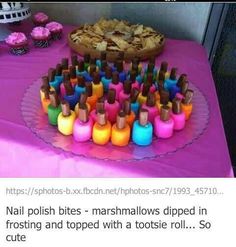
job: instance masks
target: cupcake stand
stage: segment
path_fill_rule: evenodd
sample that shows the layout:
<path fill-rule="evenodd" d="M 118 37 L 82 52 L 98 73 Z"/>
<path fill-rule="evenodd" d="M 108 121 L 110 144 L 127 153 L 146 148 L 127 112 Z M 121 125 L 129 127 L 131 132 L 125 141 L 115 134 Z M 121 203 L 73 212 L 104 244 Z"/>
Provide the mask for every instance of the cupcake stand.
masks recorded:
<path fill-rule="evenodd" d="M 31 16 L 31 12 L 29 6 L 26 4 L 25 4 L 18 2 L 1 2 L 0 5 L 0 41 L 2 41 L 10 34 L 10 30 L 8 28 L 8 24 L 11 23 L 16 23 L 26 19 L 30 17 Z"/>

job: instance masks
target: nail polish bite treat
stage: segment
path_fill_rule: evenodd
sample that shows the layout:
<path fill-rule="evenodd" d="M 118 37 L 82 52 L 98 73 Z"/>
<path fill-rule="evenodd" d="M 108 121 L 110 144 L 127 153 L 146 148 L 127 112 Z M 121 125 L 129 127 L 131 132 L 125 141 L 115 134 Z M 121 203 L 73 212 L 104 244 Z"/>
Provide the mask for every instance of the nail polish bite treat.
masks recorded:
<path fill-rule="evenodd" d="M 68 58 L 62 58 L 61 64 L 62 66 L 62 73 L 64 74 L 65 73 L 69 73 L 69 63 Z"/>
<path fill-rule="evenodd" d="M 168 89 L 167 88 L 167 84 L 165 82 L 165 72 L 161 71 L 159 71 L 157 78 L 157 84 L 161 82 L 163 82 L 164 87 L 167 91 Z"/>
<path fill-rule="evenodd" d="M 122 61 L 124 65 L 124 51 L 120 51 L 119 50 L 118 55 L 115 62 L 114 61 L 113 70 L 114 71 L 118 70 L 117 69 L 117 63 L 118 61 Z"/>
<path fill-rule="evenodd" d="M 66 94 L 65 83 L 68 83 L 66 82 L 70 83 L 70 74 L 67 72 L 63 74 L 63 81 L 60 86 L 60 94 L 63 99 Z"/>
<path fill-rule="evenodd" d="M 75 67 L 76 70 L 78 70 L 78 62 L 77 55 L 72 55 L 71 58 L 71 64 L 74 68 Z"/>
<path fill-rule="evenodd" d="M 159 103 L 157 100 L 156 105 L 160 113 L 160 110 L 161 106 L 166 105 L 170 107 L 170 108 L 172 107 L 172 103 L 169 101 L 170 97 L 169 91 L 165 90 L 161 90 L 160 93 L 160 101 Z"/>
<path fill-rule="evenodd" d="M 94 72 L 98 72 L 99 70 L 99 69 L 96 64 L 96 60 L 97 62 L 96 58 L 90 58 L 90 66 L 89 64 L 87 71 L 88 69 L 88 73 L 90 73 L 90 70 L 91 64 L 94 68 L 95 66 L 95 71 L 92 71 L 92 74 Z"/>
<path fill-rule="evenodd" d="M 105 76 L 103 76 L 101 80 L 103 84 L 104 91 L 107 92 L 109 88 L 109 85 L 112 81 L 112 68 L 108 66 L 107 66 L 105 70 Z"/>
<path fill-rule="evenodd" d="M 84 54 L 84 67 L 87 72 L 90 62 L 90 55 L 91 54 L 88 53 Z"/>
<path fill-rule="evenodd" d="M 168 69 L 168 63 L 165 61 L 163 61 L 160 66 L 160 68 L 159 73 L 160 71 L 164 72 L 165 78 L 166 80 L 169 76 Z"/>
<path fill-rule="evenodd" d="M 88 105 L 89 104 L 91 108 L 91 110 L 95 109 L 96 103 L 98 97 L 94 94 L 93 96 L 92 83 L 88 82 L 85 83 L 86 93 L 88 97 L 87 100 Z"/>
<path fill-rule="evenodd" d="M 156 59 L 154 55 L 153 58 L 152 56 L 149 60 L 148 66 L 149 64 L 149 69 L 147 65 L 147 67 L 146 72 L 149 73 L 153 73 L 154 77 L 153 80 L 156 80 L 157 74 L 157 67 L 155 66 L 156 62 Z"/>
<path fill-rule="evenodd" d="M 193 94 L 194 94 L 193 90 L 188 89 L 185 94 L 184 97 L 184 99 L 182 101 L 182 109 L 185 115 L 185 119 L 188 120 L 190 117 L 191 116 L 193 107 L 192 102 Z"/>
<path fill-rule="evenodd" d="M 101 59 L 96 60 L 96 65 L 99 69 L 100 71 L 101 67 L 101 63 L 102 61 L 106 61 L 107 54 L 106 51 L 101 51 L 100 58 Z"/>
<path fill-rule="evenodd" d="M 148 92 L 149 94 L 150 84 L 144 83 L 142 89 L 143 90 L 139 93 L 138 100 L 139 104 L 142 105 L 146 103 Z"/>
<path fill-rule="evenodd" d="M 93 78 L 93 73 L 96 72 L 96 65 L 92 64 L 90 64 L 89 69 L 89 73 L 84 75 L 86 83 L 87 82 L 92 82 Z"/>
<path fill-rule="evenodd" d="M 99 74 L 101 78 L 105 76 L 105 72 L 106 68 L 108 65 L 106 60 L 102 60 L 101 63 L 101 69 L 99 70 Z"/>
<path fill-rule="evenodd" d="M 149 62 L 147 66 L 146 73 L 145 71 L 144 78 L 144 82 L 148 81 L 147 80 L 147 76 L 148 74 L 152 74 L 152 81 L 155 81 L 156 80 L 157 72 L 156 67 L 155 69 L 155 64 L 151 62 Z"/>
<path fill-rule="evenodd" d="M 45 95 L 44 90 L 44 88 L 47 88 L 48 92 L 49 90 L 54 91 L 56 90 L 52 87 L 51 88 L 49 84 L 49 80 L 48 76 L 43 76 L 42 79 L 42 85 L 40 89 L 40 96 L 41 102 L 44 98 L 44 93 Z"/>
<path fill-rule="evenodd" d="M 103 110 L 105 110 L 105 101 L 104 97 L 102 97 L 98 99 L 96 103 L 96 108 L 91 111 L 90 114 L 91 117 L 94 123 L 95 122 L 97 121 L 97 115 L 98 111 Z M 108 117 L 107 112 L 106 113 L 106 117 Z"/>
<path fill-rule="evenodd" d="M 120 93 L 123 89 L 123 85 L 119 80 L 119 73 L 116 71 L 115 70 L 112 74 L 112 81 L 109 85 L 109 89 L 114 89 L 116 92 L 116 100 L 119 100 L 119 95 Z"/>
<path fill-rule="evenodd" d="M 66 95 L 64 96 L 64 100 L 65 100 L 69 103 L 71 111 L 72 110 L 74 110 L 75 106 L 77 103 L 79 99 L 78 95 L 75 92 L 70 81 L 68 81 L 64 83 L 65 91 L 66 91 Z"/>
<path fill-rule="evenodd" d="M 78 68 L 76 72 L 77 75 L 79 76 L 83 76 L 84 77 L 88 76 L 88 73 L 86 69 L 85 71 L 85 67 L 84 62 L 83 60 L 79 60 L 78 63 Z"/>
<path fill-rule="evenodd" d="M 175 98 L 176 97 L 182 100 L 183 98 L 184 100 L 184 96 L 187 91 L 189 87 L 189 83 L 188 81 L 184 81 L 181 83 L 181 87 L 179 88 L 176 84 L 176 87 L 178 87 L 179 91 L 175 94 Z"/>
<path fill-rule="evenodd" d="M 77 84 L 75 86 L 75 92 L 79 98 L 82 92 L 83 94 L 86 90 L 85 89 L 85 81 L 83 76 L 78 76 L 77 74 Z"/>
<path fill-rule="evenodd" d="M 131 91 L 130 102 L 131 100 L 131 111 L 133 111 L 134 112 L 137 117 L 139 113 L 139 111 L 140 105 L 138 101 L 137 101 L 139 94 L 139 90 L 138 90 L 135 88 L 134 87 Z"/>
<path fill-rule="evenodd" d="M 187 76 L 186 74 L 181 74 L 177 81 L 176 86 L 173 88 L 176 89 L 175 97 L 180 98 L 178 99 L 183 99 L 184 97 L 184 93 L 185 93 L 187 89 L 186 87 L 188 87 Z M 174 97 L 174 92 L 171 92 L 171 97 L 174 98 L 173 95 Z"/>
<path fill-rule="evenodd" d="M 131 110 L 131 104 L 130 99 L 126 99 L 123 104 L 123 110 L 126 116 L 126 120 L 127 124 L 130 124 L 128 125 L 132 128 L 134 122 L 136 117 L 135 113 Z"/>
<path fill-rule="evenodd" d="M 63 80 L 62 70 L 62 68 L 61 64 L 57 64 L 56 67 L 56 72 L 55 79 L 59 82 L 57 83 L 61 84 Z"/>
<path fill-rule="evenodd" d="M 177 86 L 177 84 L 173 86 L 172 86 L 170 90 L 169 89 L 170 95 L 170 100 L 172 101 L 175 97 L 180 98 L 182 98 L 183 97 L 181 93 L 181 88 Z"/>
<path fill-rule="evenodd" d="M 153 74 L 152 73 L 148 73 L 147 76 L 146 82 L 142 84 L 140 89 L 141 89 L 142 91 L 144 84 L 149 84 L 150 88 L 149 89 L 150 92 L 154 93 L 156 90 L 155 84 L 152 82 L 154 82 L 153 79 Z"/>
<path fill-rule="evenodd" d="M 81 94 L 79 98 L 79 100 L 75 107 L 74 111 L 75 111 L 77 117 L 79 114 L 79 110 L 80 106 L 86 104 L 88 111 L 89 112 L 91 111 L 91 107 L 87 101 L 87 94 L 88 93 L 85 92 L 81 93 Z"/>
<path fill-rule="evenodd" d="M 113 89 L 109 89 L 107 97 L 107 100 L 105 102 L 105 109 L 108 115 L 108 119 L 112 124 L 116 121 L 116 117 L 119 111 L 120 107 L 119 102 L 115 100 L 116 96 L 116 91 Z"/>
<path fill-rule="evenodd" d="M 48 106 L 48 115 L 49 123 L 52 125 L 57 125 L 58 120 L 58 116 L 61 112 L 62 111 L 59 98 L 56 92 L 54 91 L 52 91 L 49 93 L 50 103 Z"/>
<path fill-rule="evenodd" d="M 136 144 L 142 146 L 146 146 L 151 144 L 152 142 L 153 132 L 153 128 L 152 124 L 148 121 L 148 112 L 146 109 L 142 109 L 140 110 L 139 119 L 134 122 L 132 132 L 132 141 Z"/>
<path fill-rule="evenodd" d="M 80 105 L 79 109 L 78 118 L 75 120 L 73 128 L 73 137 L 75 141 L 80 142 L 84 142 L 89 141 L 92 135 L 93 122 L 90 116 L 89 115 L 88 110 L 86 104 L 82 105 Z"/>
<path fill-rule="evenodd" d="M 163 89 L 164 91 L 164 81 L 158 81 L 157 84 L 157 91 L 154 93 L 155 95 L 156 102 L 160 102 L 160 93 Z"/>
<path fill-rule="evenodd" d="M 157 106 L 156 108 L 156 103 L 155 94 L 150 92 L 149 92 L 146 103 L 144 104 L 143 104 L 142 108 L 147 110 L 148 112 L 148 121 L 153 124 L 154 122 L 155 117 L 157 116 L 159 112 Z"/>
<path fill-rule="evenodd" d="M 124 82 L 123 89 L 119 94 L 119 102 L 121 106 L 122 106 L 122 105 L 125 100 L 130 98 L 131 88 L 131 81 L 129 80 L 127 80 Z"/>
<path fill-rule="evenodd" d="M 58 93 L 59 89 L 60 83 L 59 85 L 58 81 L 55 80 L 56 70 L 54 68 L 50 68 L 48 71 L 48 75 L 49 83 L 50 87 L 53 87 Z"/>
<path fill-rule="evenodd" d="M 117 60 L 116 65 L 117 72 L 119 73 L 119 80 L 120 82 L 124 82 L 126 79 L 126 72 L 124 70 L 123 64 L 123 60 Z"/>
<path fill-rule="evenodd" d="M 133 62 L 131 70 L 129 74 L 129 78 L 130 76 L 131 71 L 135 71 L 136 75 L 136 79 L 135 77 L 136 81 L 140 84 L 139 85 L 142 83 L 143 79 L 141 73 L 141 71 L 139 71 L 139 67 L 138 64 L 134 63 Z"/>
<path fill-rule="evenodd" d="M 93 76 L 92 89 L 93 95 L 96 95 L 98 99 L 99 98 L 102 97 L 104 93 L 103 86 L 102 82 L 101 82 L 99 73 L 98 72 L 94 72 Z"/>
<path fill-rule="evenodd" d="M 49 95 L 49 91 L 48 86 L 47 88 L 44 84 L 42 87 L 41 85 L 41 89 L 40 91 L 42 92 L 43 96 L 43 98 L 41 102 L 43 110 L 47 115 L 48 111 L 48 107 L 50 103 Z"/>
<path fill-rule="evenodd" d="M 77 84 L 77 79 L 76 70 L 75 66 L 70 66 L 69 70 L 70 72 L 69 71 L 70 75 L 70 81 L 73 87 Z"/>
<path fill-rule="evenodd" d="M 181 100 L 177 98 L 174 98 L 172 102 L 172 111 L 171 116 L 174 122 L 174 130 L 182 130 L 185 126 L 185 115 L 183 111 L 182 112 Z"/>
<path fill-rule="evenodd" d="M 112 125 L 111 140 L 112 144 L 116 146 L 122 146 L 120 147 L 126 146 L 128 145 L 130 138 L 130 127 L 126 122 L 126 114 L 122 111 L 120 111 L 117 116 L 116 121 L 116 123 Z"/>
<path fill-rule="evenodd" d="M 162 139 L 170 138 L 173 134 L 174 126 L 174 122 L 170 115 L 170 110 L 171 108 L 166 105 L 162 105 L 160 111 L 160 115 L 155 117 L 154 122 L 154 131 L 155 135 L 159 138 L 164 138 Z"/>
<path fill-rule="evenodd" d="M 181 74 L 179 78 L 178 77 L 177 86 L 181 88 L 183 82 L 186 81 L 187 81 L 187 75 L 185 74 Z"/>
<path fill-rule="evenodd" d="M 106 115 L 104 110 L 100 110 L 97 114 L 97 122 L 94 124 L 92 132 L 92 138 L 94 143 L 100 145 L 104 145 L 108 143 L 110 139 L 111 135 L 111 123 L 106 119 Z"/>
<path fill-rule="evenodd" d="M 140 63 L 140 59 L 138 57 L 134 57 L 132 60 L 130 68 L 130 71 L 133 70 L 133 66 L 136 65 L 137 65 L 137 66 L 138 72 L 137 70 L 138 74 L 141 73 L 142 69 L 142 64 Z"/>
<path fill-rule="evenodd" d="M 166 86 L 167 84 L 167 89 L 169 90 L 173 89 L 171 88 L 177 84 L 177 78 L 176 80 L 177 76 L 177 68 L 172 68 L 170 74 L 169 78 L 165 80 Z"/>
<path fill-rule="evenodd" d="M 186 79 L 185 81 L 183 81 L 180 88 L 181 90 L 181 94 L 184 95 L 185 95 L 189 87 L 189 83 Z"/>
<path fill-rule="evenodd" d="M 58 116 L 58 128 L 59 132 L 63 134 L 64 135 L 71 135 L 73 132 L 73 128 L 76 117 L 76 115 L 74 111 L 70 110 L 70 107 L 68 102 L 64 101 L 61 102 L 61 107 L 62 111 Z"/>
<path fill-rule="evenodd" d="M 135 88 L 139 90 L 140 86 L 138 81 L 136 80 L 137 74 L 135 70 L 131 70 L 130 73 L 129 79 L 131 82 L 131 88 Z"/>

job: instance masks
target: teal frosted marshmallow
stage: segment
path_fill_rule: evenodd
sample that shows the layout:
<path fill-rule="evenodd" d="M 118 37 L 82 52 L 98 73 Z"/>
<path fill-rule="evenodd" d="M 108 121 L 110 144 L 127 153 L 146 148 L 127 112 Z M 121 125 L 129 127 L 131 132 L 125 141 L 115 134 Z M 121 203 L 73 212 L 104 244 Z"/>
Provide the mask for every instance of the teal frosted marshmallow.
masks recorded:
<path fill-rule="evenodd" d="M 101 67 L 101 60 L 99 59 L 97 60 L 96 61 L 96 65 L 99 69 L 100 71 Z"/>
<path fill-rule="evenodd" d="M 55 89 L 57 93 L 58 91 L 59 93 L 60 87 L 60 83 L 61 85 L 60 81 L 59 81 L 55 79 L 54 81 L 49 82 L 49 85 Z"/>
<path fill-rule="evenodd" d="M 86 88 L 85 87 L 81 87 L 77 85 L 75 87 L 75 92 L 79 98 L 80 96 L 80 95 L 86 91 Z"/>
<path fill-rule="evenodd" d="M 136 144 L 142 146 L 147 146 L 151 144 L 152 142 L 153 132 L 153 128 L 152 124 L 148 122 L 145 126 L 140 125 L 139 120 L 136 120 L 133 125 L 132 134 L 132 141 Z"/>
<path fill-rule="evenodd" d="M 84 76 L 82 77 L 86 78 L 84 77 L 88 76 L 88 72 L 86 71 L 78 71 L 77 69 L 76 74 L 76 75 L 80 76 Z"/>
<path fill-rule="evenodd" d="M 103 85 L 104 91 L 107 92 L 108 92 L 109 86 L 109 85 L 112 81 L 111 77 L 110 79 L 108 79 L 104 76 L 105 77 L 102 77 L 101 81 Z"/>
<path fill-rule="evenodd" d="M 131 111 L 133 111 L 134 112 L 136 116 L 138 116 L 140 105 L 138 102 L 133 102 L 135 103 L 131 103 Z"/>
<path fill-rule="evenodd" d="M 61 75 L 56 75 L 55 77 L 55 81 L 56 80 L 61 84 L 63 80 L 63 76 Z"/>
<path fill-rule="evenodd" d="M 167 90 L 171 90 L 172 88 L 172 87 L 176 86 L 177 82 L 177 80 L 167 79 L 165 81 L 165 87 Z"/>

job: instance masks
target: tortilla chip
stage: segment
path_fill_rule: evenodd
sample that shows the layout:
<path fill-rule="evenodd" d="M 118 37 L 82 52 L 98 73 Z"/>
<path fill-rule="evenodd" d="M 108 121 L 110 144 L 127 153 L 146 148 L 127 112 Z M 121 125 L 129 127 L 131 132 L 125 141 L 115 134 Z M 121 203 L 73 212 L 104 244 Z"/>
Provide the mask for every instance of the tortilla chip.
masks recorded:
<path fill-rule="evenodd" d="M 155 30 L 153 28 L 149 27 L 144 27 L 144 31 L 149 32 L 155 32 Z"/>
<path fill-rule="evenodd" d="M 145 39 L 144 38 L 143 47 L 145 49 L 151 49 L 156 47 L 156 42 L 154 37 L 149 37 Z"/>
<path fill-rule="evenodd" d="M 111 37 L 111 39 L 121 50 L 125 50 L 130 47 L 130 44 L 124 40 L 120 38 L 116 37 L 112 36 L 114 37 Z"/>
<path fill-rule="evenodd" d="M 119 22 L 114 28 L 115 31 L 121 31 L 119 32 L 125 31 L 126 26 L 123 21 Z"/>
<path fill-rule="evenodd" d="M 89 44 L 90 46 L 92 41 L 89 37 L 85 36 L 82 36 L 84 37 L 81 37 L 80 43 L 84 44 L 85 46 L 89 47 Z"/>
<path fill-rule="evenodd" d="M 107 42 L 105 41 L 101 41 L 103 42 L 98 43 L 96 47 L 97 50 L 102 51 L 106 51 L 107 47 Z"/>
<path fill-rule="evenodd" d="M 119 47 L 115 46 L 108 46 L 107 49 L 107 51 L 121 51 L 121 49 Z"/>
<path fill-rule="evenodd" d="M 100 35 L 100 36 L 104 36 L 104 33 L 101 28 L 98 24 L 95 24 L 93 27 L 94 33 Z"/>
<path fill-rule="evenodd" d="M 142 34 L 143 30 L 143 25 L 138 25 L 136 29 L 134 31 L 134 35 L 138 35 Z"/>

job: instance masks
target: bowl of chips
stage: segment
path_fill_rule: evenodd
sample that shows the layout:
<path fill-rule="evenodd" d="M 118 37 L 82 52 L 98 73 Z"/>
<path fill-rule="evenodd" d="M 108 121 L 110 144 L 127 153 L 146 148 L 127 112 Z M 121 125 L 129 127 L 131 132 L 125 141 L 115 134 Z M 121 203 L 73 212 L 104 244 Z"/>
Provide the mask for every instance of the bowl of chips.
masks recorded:
<path fill-rule="evenodd" d="M 69 33 L 68 38 L 68 43 L 71 48 L 81 55 L 88 53 L 93 57 L 99 59 L 101 55 L 101 52 L 106 51 L 107 55 L 107 61 L 113 62 L 117 59 L 119 52 L 123 51 L 125 61 L 131 61 L 134 57 L 138 57 L 142 60 L 148 59 L 161 53 L 164 47 L 165 39 L 164 35 L 150 27 L 145 26 L 141 24 L 131 24 L 127 21 L 114 19 L 108 20 L 102 18 L 94 24 L 85 24 L 81 26 Z"/>

